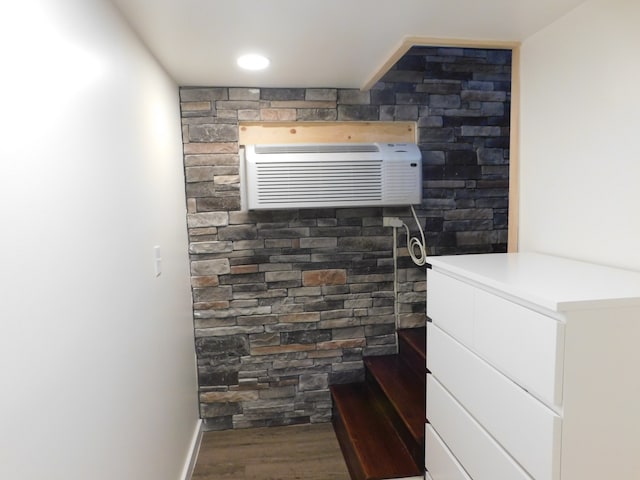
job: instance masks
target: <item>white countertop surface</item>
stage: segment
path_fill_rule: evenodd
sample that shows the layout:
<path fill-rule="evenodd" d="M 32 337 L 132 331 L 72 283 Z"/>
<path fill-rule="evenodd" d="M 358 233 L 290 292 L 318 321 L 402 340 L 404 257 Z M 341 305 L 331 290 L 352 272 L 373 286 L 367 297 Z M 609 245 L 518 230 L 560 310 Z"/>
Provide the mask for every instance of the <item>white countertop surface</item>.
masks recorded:
<path fill-rule="evenodd" d="M 506 253 L 504 254 L 484 254 L 430 257 L 426 260 L 433 269 L 506 294 L 529 303 L 535 304 L 556 312 L 593 308 L 640 307 L 640 272 L 620 269 L 537 253 Z"/>

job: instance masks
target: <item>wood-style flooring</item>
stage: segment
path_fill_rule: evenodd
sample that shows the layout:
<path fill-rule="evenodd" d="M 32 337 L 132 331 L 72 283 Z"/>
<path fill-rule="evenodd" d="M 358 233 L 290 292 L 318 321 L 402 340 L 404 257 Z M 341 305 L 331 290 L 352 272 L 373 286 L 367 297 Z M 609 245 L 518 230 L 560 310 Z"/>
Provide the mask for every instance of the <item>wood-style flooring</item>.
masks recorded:
<path fill-rule="evenodd" d="M 220 432 L 205 432 L 192 478 L 196 480 L 349 480 L 349 474 L 331 423 L 222 431 Z"/>

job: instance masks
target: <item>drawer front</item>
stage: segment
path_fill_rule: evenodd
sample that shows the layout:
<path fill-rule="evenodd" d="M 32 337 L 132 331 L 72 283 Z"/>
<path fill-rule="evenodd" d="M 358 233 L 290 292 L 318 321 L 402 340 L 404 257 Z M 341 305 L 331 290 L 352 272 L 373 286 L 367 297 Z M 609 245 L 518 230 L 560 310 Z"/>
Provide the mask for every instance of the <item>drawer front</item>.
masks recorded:
<path fill-rule="evenodd" d="M 427 315 L 439 326 L 463 343 L 470 345 L 472 341 L 474 301 L 474 287 L 434 270 L 428 270 L 427 277 Z"/>
<path fill-rule="evenodd" d="M 439 437 L 433 428 L 427 423 L 425 431 L 425 467 L 432 480 L 473 480 L 467 474 L 457 461 L 453 455 Z"/>
<path fill-rule="evenodd" d="M 513 382 L 481 359 L 436 326 L 427 324 L 428 353 L 428 366 L 434 376 L 507 452 L 532 476 L 538 480 L 558 480 L 560 464 L 559 451 L 561 436 L 561 421 L 560 417 Z"/>
<path fill-rule="evenodd" d="M 427 375 L 427 411 L 431 425 L 456 457 L 460 464 L 473 480 L 531 480 L 531 478 L 462 407 L 441 385 L 432 375 Z M 521 433 L 526 436 L 526 431 Z"/>
<path fill-rule="evenodd" d="M 564 329 L 564 323 L 477 288 L 475 296 L 475 323 L 473 347 L 478 354 L 534 395 L 550 406 L 560 406 L 562 402 L 562 384 Z"/>

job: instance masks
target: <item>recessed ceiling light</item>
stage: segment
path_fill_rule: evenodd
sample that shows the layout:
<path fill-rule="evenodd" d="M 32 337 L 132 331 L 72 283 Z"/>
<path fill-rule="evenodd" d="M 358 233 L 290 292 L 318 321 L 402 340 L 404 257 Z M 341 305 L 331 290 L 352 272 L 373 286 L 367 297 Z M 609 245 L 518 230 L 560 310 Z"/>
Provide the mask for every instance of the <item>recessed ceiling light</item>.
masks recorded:
<path fill-rule="evenodd" d="M 270 62 L 268 58 L 258 54 L 247 54 L 249 55 L 244 55 L 238 58 L 237 62 L 240 67 L 244 69 L 251 70 L 261 70 L 267 68 Z"/>

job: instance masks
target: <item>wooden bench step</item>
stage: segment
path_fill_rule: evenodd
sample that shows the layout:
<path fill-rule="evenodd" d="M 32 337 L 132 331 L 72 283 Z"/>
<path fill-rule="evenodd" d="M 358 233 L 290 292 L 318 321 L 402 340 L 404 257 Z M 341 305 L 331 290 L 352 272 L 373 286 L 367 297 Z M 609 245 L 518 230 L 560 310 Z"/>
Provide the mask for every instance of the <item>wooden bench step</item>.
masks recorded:
<path fill-rule="evenodd" d="M 425 376 L 424 372 L 419 376 L 412 370 L 396 355 L 369 357 L 364 359 L 367 375 L 367 382 L 371 384 L 371 390 L 375 393 L 380 408 L 391 421 L 412 454 L 416 463 L 422 464 L 424 460 L 425 392 Z"/>
<path fill-rule="evenodd" d="M 415 328 L 413 329 L 403 329 L 398 331 L 399 355 L 406 364 L 418 375 L 424 376 L 426 371 L 426 328 Z"/>
<path fill-rule="evenodd" d="M 377 409 L 375 396 L 364 382 L 343 385 L 334 385 L 330 387 L 334 405 L 333 422 L 337 437 L 353 480 L 375 480 L 392 479 L 423 476 L 422 466 L 416 463 L 389 419 Z"/>

